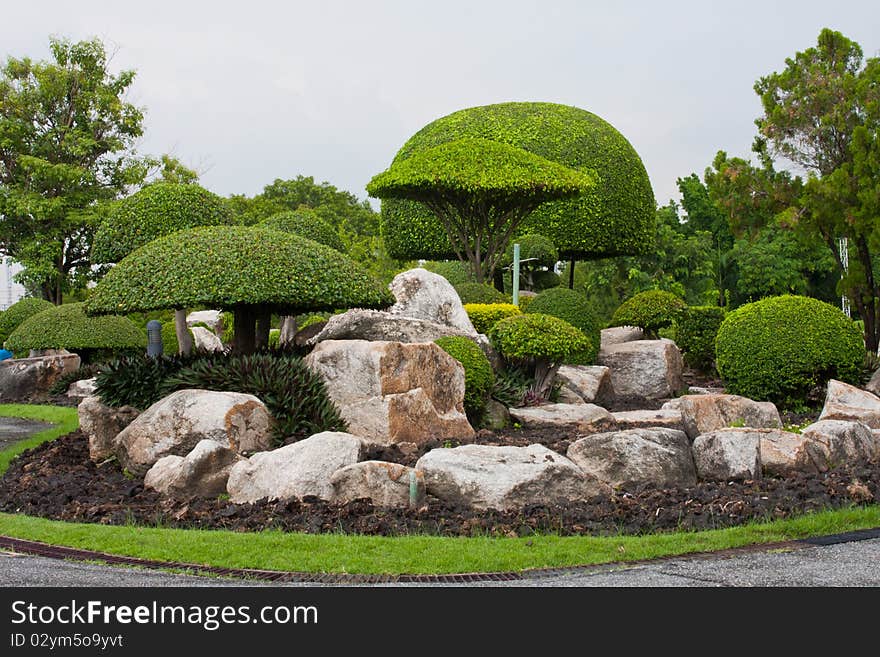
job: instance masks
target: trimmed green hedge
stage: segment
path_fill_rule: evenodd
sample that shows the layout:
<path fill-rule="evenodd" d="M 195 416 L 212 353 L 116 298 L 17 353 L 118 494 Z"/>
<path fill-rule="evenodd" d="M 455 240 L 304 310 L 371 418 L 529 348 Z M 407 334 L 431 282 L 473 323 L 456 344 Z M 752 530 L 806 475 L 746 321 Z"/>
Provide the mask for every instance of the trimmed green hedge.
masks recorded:
<path fill-rule="evenodd" d="M 503 319 L 521 314 L 520 310 L 516 305 L 505 303 L 494 303 L 490 304 L 465 304 L 464 308 L 478 333 L 488 334 L 492 327 L 499 321 Z"/>
<path fill-rule="evenodd" d="M 313 209 L 306 207 L 301 207 L 296 210 L 280 212 L 269 217 L 258 224 L 263 227 L 290 233 L 307 238 L 329 247 L 341 253 L 345 253 L 346 249 L 339 235 L 334 228 L 320 217 Z"/>
<path fill-rule="evenodd" d="M 455 359 L 463 365 L 465 372 L 465 393 L 464 404 L 467 415 L 476 423 L 481 418 L 494 384 L 494 372 L 488 359 L 480 347 L 470 339 L 458 336 L 446 336 L 438 339 L 434 342 Z"/>
<path fill-rule="evenodd" d="M 611 125 L 592 113 L 575 107 L 545 102 L 513 102 L 464 109 L 438 119 L 424 127 L 406 142 L 393 161 L 397 163 L 440 144 L 464 138 L 483 138 L 511 145 L 564 165 L 593 175 L 597 183 L 593 189 L 573 199 L 542 204 L 524 223 L 523 232 L 543 233 L 556 245 L 562 258 L 589 258 L 648 252 L 655 242 L 655 199 L 645 167 L 629 142 Z M 386 246 L 392 257 L 439 259 L 456 257 L 442 226 L 422 204 L 411 201 L 387 200 L 382 203 L 382 230 Z"/>
<path fill-rule="evenodd" d="M 453 287 L 458 294 L 462 304 L 485 304 L 506 303 L 510 303 L 510 298 L 502 292 L 490 285 L 477 283 L 463 283 Z"/>
<path fill-rule="evenodd" d="M 610 326 L 630 326 L 642 328 L 648 335 L 656 335 L 658 330 L 672 325 L 679 311 L 686 306 L 685 302 L 671 292 L 660 290 L 649 290 L 635 295 L 620 305 L 614 313 L 610 322 Z"/>
<path fill-rule="evenodd" d="M 190 229 L 160 238 L 138 249 L 110 270 L 94 289 L 86 304 L 87 312 L 99 314 L 136 312 L 178 307 L 204 307 L 234 310 L 237 305 L 268 306 L 280 314 L 290 315 L 349 307 L 382 308 L 392 304 L 394 300 L 390 292 L 347 257 L 328 247 L 295 235 L 261 227 L 216 226 Z"/>
<path fill-rule="evenodd" d="M 715 339 L 726 314 L 725 309 L 717 306 L 693 306 L 680 309 L 675 321 L 676 333 L 675 341 L 682 352 L 685 363 L 695 369 L 705 373 L 711 373 L 714 368 L 715 354 Z"/>
<path fill-rule="evenodd" d="M 721 324 L 715 343 L 717 368 L 729 392 L 760 400 L 768 400 L 784 405 L 803 405 L 810 391 L 833 378 L 854 384 L 858 383 L 865 354 L 863 336 L 850 319 L 839 309 L 827 303 L 807 297 L 786 295 L 768 298 L 742 306 L 729 313 Z"/>
<path fill-rule="evenodd" d="M 549 315 L 564 320 L 579 329 L 590 339 L 591 348 L 579 356 L 577 364 L 590 365 L 594 363 L 598 353 L 601 336 L 600 332 L 601 328 L 590 303 L 582 293 L 564 287 L 556 287 L 541 292 L 529 302 L 525 312 L 529 314 L 535 313 Z"/>
<path fill-rule="evenodd" d="M 52 303 L 40 298 L 23 298 L 12 305 L 0 315 L 0 344 L 6 341 L 12 332 L 23 322 L 31 316 L 54 307 Z"/>
<path fill-rule="evenodd" d="M 428 261 L 424 263 L 424 268 L 444 277 L 454 287 L 464 283 L 475 283 L 474 277 L 467 264 L 458 260 L 448 260 L 446 261 Z"/>
<path fill-rule="evenodd" d="M 98 263 L 109 263 L 118 262 L 131 252 L 153 240 L 180 230 L 200 226 L 236 224 L 234 216 L 229 206 L 222 198 L 195 184 L 155 183 L 147 186 L 118 203 L 110 217 L 98 227 L 93 241 L 92 260 Z"/>
<path fill-rule="evenodd" d="M 565 363 L 574 355 L 592 350 L 591 341 L 582 331 L 563 320 L 549 315 L 533 313 L 517 315 L 500 320 L 493 326 L 488 335 L 494 347 L 506 358 L 521 360 L 534 358 L 548 360 L 555 363 Z"/>

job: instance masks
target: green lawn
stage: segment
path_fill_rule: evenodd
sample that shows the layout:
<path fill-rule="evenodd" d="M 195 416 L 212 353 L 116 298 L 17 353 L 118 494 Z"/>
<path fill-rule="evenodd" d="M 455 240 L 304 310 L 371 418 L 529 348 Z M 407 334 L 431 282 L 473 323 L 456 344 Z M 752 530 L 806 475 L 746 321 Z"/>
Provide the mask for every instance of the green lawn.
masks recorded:
<path fill-rule="evenodd" d="M 310 572 L 383 574 L 419 573 L 424 574 L 505 571 L 631 561 L 757 544 L 880 526 L 880 505 L 805 515 L 799 518 L 710 531 L 632 536 L 590 537 L 533 536 L 526 538 L 455 538 L 417 535 L 396 537 L 355 536 L 338 534 L 316 535 L 270 531 L 247 533 L 212 530 L 188 530 L 127 526 L 118 527 L 53 521 L 14 514 L 0 514 L 0 534 L 14 537 L 141 558 L 227 567 Z M 66 433 L 76 427 L 75 409 L 47 407 L 0 405 L 0 415 L 12 415 L 62 423 L 59 427 L 39 434 L 27 442 L 34 444 Z M 12 455 L 0 452 L 0 464 L 8 463 Z M 20 452 L 24 447 L 18 445 L 6 451 Z"/>

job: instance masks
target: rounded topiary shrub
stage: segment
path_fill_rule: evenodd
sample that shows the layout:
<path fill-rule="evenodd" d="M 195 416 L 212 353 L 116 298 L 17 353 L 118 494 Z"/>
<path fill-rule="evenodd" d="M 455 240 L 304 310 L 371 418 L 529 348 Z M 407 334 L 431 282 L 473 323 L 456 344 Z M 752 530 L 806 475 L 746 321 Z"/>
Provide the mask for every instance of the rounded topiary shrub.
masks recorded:
<path fill-rule="evenodd" d="M 610 326 L 630 326 L 642 328 L 650 337 L 656 337 L 658 330 L 669 326 L 674 322 L 679 311 L 686 306 L 685 302 L 673 293 L 662 290 L 649 290 L 635 295 L 620 305 L 614 313 L 610 322 Z"/>
<path fill-rule="evenodd" d="M 507 303 L 500 303 L 480 304 L 475 303 L 471 304 L 464 304 L 464 308 L 478 333 L 488 334 L 492 327 L 499 321 L 506 318 L 521 314 L 520 310 L 517 306 Z"/>
<path fill-rule="evenodd" d="M 473 283 L 462 283 L 453 287 L 458 294 L 462 304 L 493 304 L 497 303 L 501 304 L 510 302 L 510 298 L 502 292 L 487 284 Z"/>
<path fill-rule="evenodd" d="M 705 373 L 711 373 L 714 368 L 715 354 L 715 339 L 726 313 L 724 308 L 713 306 L 694 306 L 680 309 L 675 321 L 676 335 L 675 340 L 682 353 L 684 361 L 688 366 Z"/>
<path fill-rule="evenodd" d="M 24 298 L 13 304 L 5 311 L 0 316 L 0 343 L 5 342 L 10 335 L 20 324 L 33 315 L 55 307 L 52 303 L 43 299 L 35 298 Z"/>
<path fill-rule="evenodd" d="M 117 316 L 88 317 L 84 312 L 82 302 L 59 306 L 55 306 L 31 316 L 19 325 L 6 341 L 8 348 L 14 352 L 23 354 L 32 349 L 66 349 L 77 352 L 84 362 L 90 362 L 100 352 L 113 352 L 146 349 L 146 334 L 129 318 Z"/>
<path fill-rule="evenodd" d="M 333 227 L 325 221 L 313 210 L 307 207 L 301 207 L 296 210 L 290 211 L 285 211 L 272 215 L 258 224 L 263 227 L 299 235 L 330 247 L 344 254 L 345 247 L 339 235 Z"/>
<path fill-rule="evenodd" d="M 470 339 L 458 336 L 448 336 L 437 339 L 435 343 L 464 366 L 465 376 L 465 393 L 464 404 L 467 415 L 476 424 L 481 418 L 487 401 L 494 385 L 494 372 L 488 359 L 480 347 Z"/>
<path fill-rule="evenodd" d="M 811 390 L 833 378 L 852 383 L 858 383 L 865 352 L 862 334 L 843 312 L 830 304 L 807 297 L 787 295 L 765 299 L 745 305 L 729 313 L 720 326 L 715 343 L 717 369 L 729 392 L 760 400 L 772 401 L 787 406 L 804 405 Z"/>
<path fill-rule="evenodd" d="M 548 315 L 562 319 L 579 329 L 590 339 L 591 347 L 588 351 L 580 355 L 577 364 L 589 365 L 595 362 L 600 342 L 600 327 L 590 303 L 582 293 L 564 287 L 556 287 L 541 292 L 529 303 L 525 312 L 529 314 L 535 313 Z"/>

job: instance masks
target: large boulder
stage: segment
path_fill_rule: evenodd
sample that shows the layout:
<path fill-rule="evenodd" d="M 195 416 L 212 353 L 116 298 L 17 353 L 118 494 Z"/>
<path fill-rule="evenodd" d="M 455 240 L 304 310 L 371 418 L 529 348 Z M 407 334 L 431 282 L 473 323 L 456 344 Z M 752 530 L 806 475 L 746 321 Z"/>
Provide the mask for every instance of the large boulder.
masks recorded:
<path fill-rule="evenodd" d="M 329 340 L 350 340 L 389 341 L 407 343 L 416 343 L 431 342 L 443 336 L 460 336 L 476 339 L 476 331 L 470 332 L 449 325 L 427 320 L 395 315 L 385 311 L 353 309 L 340 314 L 332 316 L 318 334 L 308 339 L 305 343 L 310 346 Z"/>
<path fill-rule="evenodd" d="M 91 377 L 93 378 L 82 379 L 72 382 L 69 387 L 66 394 L 69 398 L 76 399 L 83 399 L 87 397 L 95 395 L 97 388 L 96 377 Z"/>
<path fill-rule="evenodd" d="M 79 355 L 64 352 L 59 354 L 31 358 L 9 359 L 0 361 L 0 402 L 20 401 L 46 395 L 51 387 L 61 376 L 75 371 L 80 367 L 81 361 Z"/>
<path fill-rule="evenodd" d="M 760 450 L 761 432 L 757 430 L 734 428 L 725 428 L 698 436 L 694 441 L 692 447 L 698 479 L 719 481 L 760 479 L 762 472 L 761 455 Z"/>
<path fill-rule="evenodd" d="M 189 313 L 186 317 L 186 323 L 189 328 L 197 328 L 195 324 L 203 323 L 213 332 L 219 336 L 225 327 L 223 326 L 222 315 L 221 311 L 217 310 L 203 310 Z"/>
<path fill-rule="evenodd" d="M 98 396 L 89 396 L 82 400 L 77 407 L 80 429 L 88 440 L 90 457 L 94 462 L 99 462 L 111 457 L 115 452 L 115 440 L 118 434 L 140 415 L 139 409 L 129 406 L 115 408 L 105 405 Z"/>
<path fill-rule="evenodd" d="M 608 487 L 582 471 L 568 459 L 536 443 L 525 447 L 472 445 L 433 449 L 420 458 L 415 467 L 424 474 L 427 492 L 445 501 L 477 509 L 511 510 L 534 504 L 568 503 L 583 500 L 609 492 Z"/>
<path fill-rule="evenodd" d="M 115 437 L 115 452 L 122 465 L 133 473 L 142 475 L 161 458 L 168 455 L 186 456 L 201 440 L 212 440 L 239 453 L 258 452 L 271 447 L 270 431 L 272 419 L 264 404 L 255 396 L 242 393 L 187 389 L 175 392 L 152 405 Z"/>
<path fill-rule="evenodd" d="M 725 394 L 690 394 L 666 402 L 662 408 L 680 411 L 683 417 L 685 431 L 692 440 L 699 435 L 727 427 L 772 428 L 778 428 L 782 426 L 780 415 L 775 405 L 770 402 L 758 402 L 741 396 Z"/>
<path fill-rule="evenodd" d="M 425 483 L 423 474 L 414 469 L 399 464 L 380 461 L 365 461 L 340 468 L 330 476 L 330 483 L 333 488 L 333 501 L 342 504 L 358 499 L 368 498 L 375 507 L 414 507 L 422 505 L 425 498 Z"/>
<path fill-rule="evenodd" d="M 611 344 L 600 351 L 598 359 L 600 364 L 610 368 L 611 386 L 616 397 L 659 399 L 672 397 L 685 387 L 682 375 L 683 364 L 681 354 L 675 343 L 667 339 L 658 340 L 642 340 Z"/>
<path fill-rule="evenodd" d="M 617 430 L 659 428 L 684 430 L 683 416 L 678 410 L 661 408 L 656 410 L 649 409 L 613 412 L 612 416 Z"/>
<path fill-rule="evenodd" d="M 604 350 L 613 345 L 640 340 L 644 339 L 644 332 L 641 328 L 625 326 L 605 328 L 600 331 L 600 351 Z"/>
<path fill-rule="evenodd" d="M 232 467 L 243 458 L 233 450 L 212 440 L 202 440 L 184 457 L 177 455 L 168 455 L 158 460 L 147 472 L 144 479 L 145 487 L 154 489 L 166 496 L 182 499 L 194 497 L 213 497 L 226 492 L 227 482 Z"/>
<path fill-rule="evenodd" d="M 877 369 L 872 375 L 870 379 L 866 385 L 865 384 L 865 389 L 876 396 L 880 396 L 880 369 Z"/>
<path fill-rule="evenodd" d="M 761 456 L 762 474 L 766 476 L 784 477 L 799 472 L 815 472 L 816 470 L 808 449 L 810 441 L 806 436 L 777 429 L 753 430 L 759 437 L 759 447 Z"/>
<path fill-rule="evenodd" d="M 597 434 L 581 438 L 568 447 L 567 457 L 588 474 L 615 488 L 632 489 L 641 485 L 650 485 L 664 488 L 692 486 L 696 484 L 696 472 L 689 440 L 682 430 L 653 428 L 649 429 L 634 429 Z"/>
<path fill-rule="evenodd" d="M 334 489 L 330 479 L 337 470 L 358 462 L 364 449 L 364 442 L 357 436 L 342 432 L 324 432 L 274 450 L 258 453 L 234 465 L 228 478 L 227 490 L 233 503 L 252 503 L 264 498 L 283 500 L 308 496 L 315 496 L 328 501 L 334 498 Z"/>
<path fill-rule="evenodd" d="M 442 276 L 421 268 L 415 268 L 396 275 L 389 286 L 397 302 L 387 311 L 394 316 L 422 320 L 451 327 L 473 336 L 477 333 L 454 287 Z"/>
<path fill-rule="evenodd" d="M 348 424 L 349 430 L 366 439 L 387 444 L 403 442 L 423 443 L 433 439 L 470 438 L 475 434 L 464 413 L 464 370 L 460 363 L 434 343 L 405 344 L 397 342 L 353 340 L 328 340 L 319 343 L 305 359 L 305 364 L 324 377 L 329 395 Z"/>
<path fill-rule="evenodd" d="M 527 429 L 543 429 L 552 428 L 561 430 L 586 431 L 598 428 L 609 428 L 614 425 L 612 415 L 605 409 L 594 404 L 582 403 L 577 404 L 557 403 L 530 407 L 512 408 L 508 409 L 512 419 Z"/>
<path fill-rule="evenodd" d="M 613 397 L 613 390 L 611 384 L 610 369 L 604 366 L 577 366 L 563 365 L 558 369 L 556 377 L 561 384 L 563 390 L 567 390 L 576 395 L 585 402 L 594 403 L 604 405 L 611 401 Z"/>
<path fill-rule="evenodd" d="M 820 420 L 802 429 L 801 434 L 807 441 L 806 449 L 813 466 L 821 473 L 838 466 L 853 465 L 876 461 L 880 458 L 880 451 L 869 426 L 862 422 L 841 420 Z"/>
<path fill-rule="evenodd" d="M 846 420 L 862 422 L 873 429 L 880 429 L 880 398 L 872 393 L 834 379 L 828 381 L 825 404 L 818 420 Z"/>
<path fill-rule="evenodd" d="M 220 338 L 213 332 L 203 327 L 195 326 L 190 329 L 193 337 L 194 346 L 196 350 L 211 352 L 224 351 L 225 348 Z"/>

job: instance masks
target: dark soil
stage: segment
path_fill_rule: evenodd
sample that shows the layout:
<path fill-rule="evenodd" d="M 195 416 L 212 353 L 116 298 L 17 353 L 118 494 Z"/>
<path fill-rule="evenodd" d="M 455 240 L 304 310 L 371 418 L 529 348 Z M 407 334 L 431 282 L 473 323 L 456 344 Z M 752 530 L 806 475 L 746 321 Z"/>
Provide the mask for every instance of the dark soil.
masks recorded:
<path fill-rule="evenodd" d="M 826 473 L 756 481 L 705 483 L 686 489 L 643 488 L 571 505 L 535 505 L 516 512 L 474 511 L 449 505 L 431 497 L 420 510 L 381 510 L 362 500 L 339 506 L 311 498 L 288 502 L 262 502 L 238 505 L 223 499 L 172 501 L 144 488 L 142 480 L 125 476 L 114 461 L 97 465 L 89 460 L 86 438 L 78 431 L 28 451 L 18 458 L 0 481 L 0 510 L 65 520 L 116 525 L 130 523 L 186 528 L 222 528 L 248 532 L 271 528 L 312 533 L 333 532 L 384 535 L 423 533 L 453 536 L 522 536 L 534 533 L 587 534 L 645 533 L 660 530 L 701 530 L 741 524 L 748 521 L 783 518 L 810 511 L 876 502 L 880 497 L 880 468 L 867 466 L 836 470 Z M 562 453 L 574 437 L 518 432 L 497 434 L 481 431 L 475 440 L 485 444 L 526 444 L 538 441 Z M 387 448 L 369 456 L 414 464 L 418 453 L 405 454 L 398 448 Z"/>

